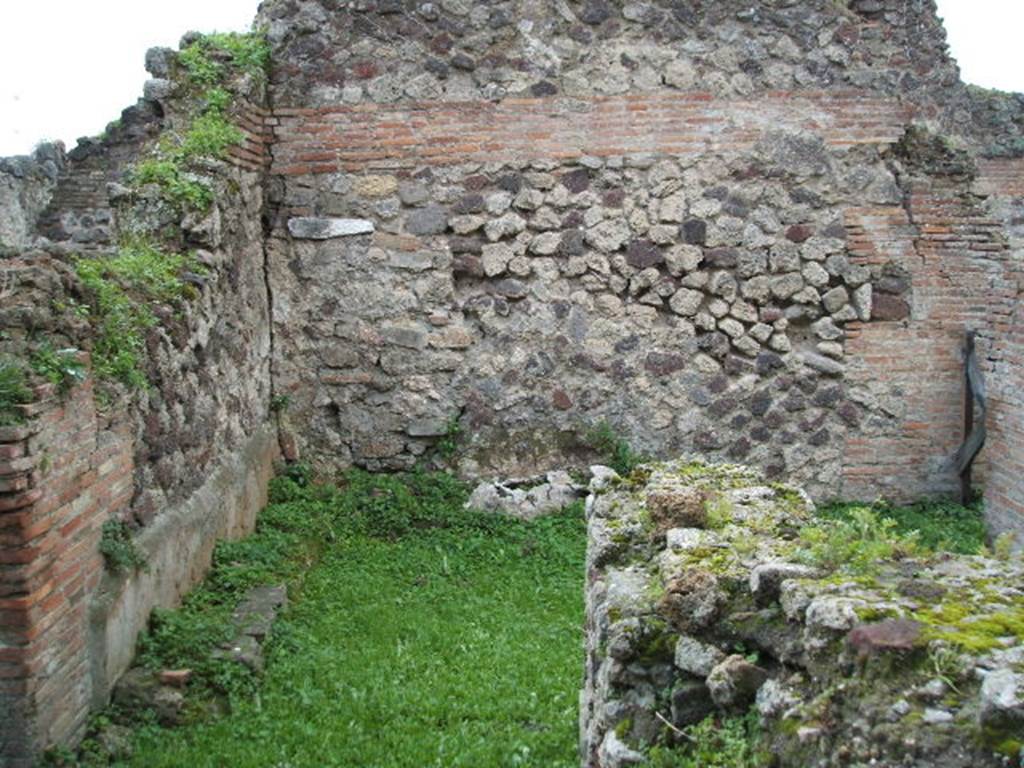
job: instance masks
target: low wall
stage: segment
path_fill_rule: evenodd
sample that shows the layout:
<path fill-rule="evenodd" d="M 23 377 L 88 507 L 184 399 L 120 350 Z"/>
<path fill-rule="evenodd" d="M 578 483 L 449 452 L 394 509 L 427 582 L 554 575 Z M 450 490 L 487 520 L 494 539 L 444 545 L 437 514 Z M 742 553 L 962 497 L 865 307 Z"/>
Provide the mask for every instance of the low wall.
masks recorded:
<path fill-rule="evenodd" d="M 90 381 L 78 385 L 65 400 L 45 388 L 40 402 L 25 408 L 31 417 L 26 426 L 0 429 L 0 534 L 3 538 L 0 609 L 0 689 L 8 716 L 0 725 L 1 761 L 6 768 L 35 765 L 31 756 L 49 745 L 71 743 L 82 733 L 91 707 L 105 705 L 112 685 L 132 660 L 138 633 L 144 629 L 152 607 L 171 607 L 204 575 L 217 539 L 244 535 L 253 529 L 256 514 L 263 505 L 277 447 L 276 431 L 268 424 L 256 430 L 235 454 L 227 454 L 188 498 L 169 507 L 136 541 L 147 556 L 147 569 L 119 577 L 106 573 L 99 547 L 103 523 L 128 516 L 134 492 L 135 444 L 124 423 L 110 425 L 96 411 Z"/>
<path fill-rule="evenodd" d="M 875 519 L 831 531 L 813 518 L 809 497 L 794 487 L 767 483 L 761 473 L 743 467 L 680 461 L 640 468 L 626 480 L 604 470 L 592 482 L 587 504 L 586 649 L 585 681 L 580 700 L 582 768 L 616 768 L 645 765 L 652 749 L 687 751 L 692 745 L 687 729 L 711 718 L 751 717 L 761 725 L 747 746 L 756 763 L 782 766 L 893 765 L 954 768 L 1013 766 L 1020 757 L 1024 707 L 1023 561 L 975 556 L 922 556 L 887 538 Z"/>

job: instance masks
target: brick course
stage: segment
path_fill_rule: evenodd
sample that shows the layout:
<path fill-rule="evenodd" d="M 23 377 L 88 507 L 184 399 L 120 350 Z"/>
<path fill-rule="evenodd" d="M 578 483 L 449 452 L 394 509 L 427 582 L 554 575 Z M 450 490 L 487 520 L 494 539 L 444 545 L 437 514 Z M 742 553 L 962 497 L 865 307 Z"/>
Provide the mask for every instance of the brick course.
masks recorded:
<path fill-rule="evenodd" d="M 355 170 L 479 161 L 498 162 L 519 158 L 563 160 L 588 155 L 603 156 L 639 153 L 682 155 L 743 149 L 754 145 L 768 127 L 820 132 L 832 147 L 893 143 L 899 138 L 909 112 L 895 101 L 855 92 L 771 92 L 755 100 L 718 100 L 709 93 L 661 91 L 590 99 L 512 98 L 497 102 L 371 104 L 310 109 L 279 108 L 269 121 L 274 134 L 272 173 L 288 176 Z"/>

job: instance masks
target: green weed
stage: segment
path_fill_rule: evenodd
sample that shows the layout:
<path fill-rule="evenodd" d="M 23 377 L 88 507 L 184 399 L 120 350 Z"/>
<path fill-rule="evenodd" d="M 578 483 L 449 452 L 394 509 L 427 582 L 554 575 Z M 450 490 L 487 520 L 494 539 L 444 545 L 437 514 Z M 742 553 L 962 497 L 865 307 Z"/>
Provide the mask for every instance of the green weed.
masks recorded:
<path fill-rule="evenodd" d="M 133 388 L 146 388 L 147 382 L 143 367 L 146 331 L 157 323 L 149 302 L 173 303 L 187 295 L 187 287 L 180 279 L 180 275 L 191 263 L 189 257 L 165 252 L 145 240 L 137 239 L 125 242 L 114 257 L 80 257 L 75 262 L 75 270 L 82 284 L 91 297 L 90 316 L 96 332 L 92 355 L 93 369 L 100 378 L 119 381 Z"/>
<path fill-rule="evenodd" d="M 258 32 L 248 33 L 215 33 L 203 36 L 179 52 L 178 61 L 185 69 L 191 82 L 199 86 L 212 86 L 223 81 L 232 69 L 259 78 L 265 78 L 270 61 L 270 47 L 264 35 Z"/>
<path fill-rule="evenodd" d="M 145 554 L 139 549 L 134 540 L 130 528 L 124 521 L 112 519 L 105 522 L 102 527 L 99 549 L 104 558 L 107 568 L 113 573 L 120 573 L 132 570 L 145 569 L 147 564 Z"/>
<path fill-rule="evenodd" d="M 29 403 L 32 397 L 32 393 L 28 388 L 25 368 L 21 362 L 12 358 L 0 358 L 0 426 L 11 426 L 23 423 L 25 417 L 17 406 Z"/>
<path fill-rule="evenodd" d="M 160 191 L 161 197 L 180 209 L 189 209 L 201 211 L 208 210 L 213 201 L 213 193 L 208 185 L 188 175 L 180 160 L 174 157 L 158 156 L 143 161 L 134 168 L 131 175 L 131 181 L 135 186 L 155 185 Z"/>
<path fill-rule="evenodd" d="M 1016 537 L 1013 532 L 1004 532 L 995 539 L 992 550 L 993 557 L 999 560 L 1008 561 L 1012 556 L 1014 550 Z"/>
<path fill-rule="evenodd" d="M 917 531 L 919 544 L 926 549 L 934 551 L 947 551 L 963 554 L 977 554 L 985 544 L 986 531 L 980 499 L 968 507 L 945 501 L 928 501 L 902 506 L 879 501 L 868 506 L 877 517 L 894 521 L 893 532 L 904 536 Z M 827 519 L 851 521 L 853 513 L 867 505 L 856 503 L 835 503 L 819 506 L 817 516 Z"/>
<path fill-rule="evenodd" d="M 621 437 L 608 422 L 603 421 L 587 430 L 583 440 L 586 445 L 600 454 L 611 468 L 623 476 L 629 475 L 640 465 L 648 461 L 649 457 L 634 450 L 628 441 Z"/>
<path fill-rule="evenodd" d="M 33 352 L 30 359 L 30 365 L 34 372 L 56 387 L 60 395 L 65 395 L 77 384 L 85 380 L 86 375 L 85 366 L 79 359 L 79 350 L 72 348 L 55 350 L 51 344 L 45 342 Z"/>
<path fill-rule="evenodd" d="M 436 445 L 436 451 L 439 456 L 446 461 L 453 459 L 457 452 L 462 435 L 462 428 L 458 416 L 453 416 L 446 424 L 445 432 Z"/>
<path fill-rule="evenodd" d="M 229 33 L 204 36 L 181 51 L 178 60 L 186 72 L 189 83 L 200 92 L 191 94 L 193 117 L 181 133 L 169 133 L 162 138 L 153 156 L 139 163 L 130 174 L 130 182 L 137 187 L 152 185 L 159 189 L 161 197 L 180 210 L 207 211 L 213 203 L 213 192 L 210 186 L 189 173 L 189 168 L 202 159 L 223 159 L 230 147 L 243 143 L 244 134 L 228 117 L 232 102 L 232 94 L 222 86 L 232 74 L 242 72 L 263 80 L 269 63 L 269 47 L 264 36 L 258 33 L 244 34 Z"/>
<path fill-rule="evenodd" d="M 288 395 L 274 395 L 270 401 L 269 406 L 271 413 L 282 413 L 288 410 L 291 404 L 291 397 Z"/>
<path fill-rule="evenodd" d="M 897 523 L 889 518 L 881 518 L 871 508 L 864 506 L 850 506 L 844 516 L 836 518 L 825 518 L 800 530 L 797 556 L 804 561 L 831 571 L 841 571 L 848 574 L 865 574 L 874 570 L 884 561 L 913 555 L 919 548 L 917 531 L 902 536 L 897 531 Z"/>
<path fill-rule="evenodd" d="M 701 722 L 684 730 L 687 742 L 684 746 L 675 748 L 656 746 L 649 753 L 647 768 L 758 768 L 769 764 L 769 759 L 759 748 L 760 731 L 756 711 L 743 716 L 724 718 L 710 716 Z"/>

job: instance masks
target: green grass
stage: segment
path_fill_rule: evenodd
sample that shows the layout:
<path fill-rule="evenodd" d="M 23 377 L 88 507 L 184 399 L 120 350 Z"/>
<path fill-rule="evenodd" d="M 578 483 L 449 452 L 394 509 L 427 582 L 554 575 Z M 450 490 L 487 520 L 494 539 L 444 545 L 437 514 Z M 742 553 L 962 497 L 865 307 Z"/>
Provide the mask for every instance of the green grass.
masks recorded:
<path fill-rule="evenodd" d="M 854 503 L 835 503 L 819 507 L 817 516 L 827 519 L 849 522 L 853 520 L 857 510 L 869 508 L 877 519 L 893 521 L 892 532 L 900 536 L 907 536 L 917 531 L 917 543 L 923 548 L 934 551 L 947 551 L 962 554 L 978 554 L 986 544 L 986 532 L 981 499 L 967 507 L 948 501 L 925 501 L 902 507 L 881 501 L 870 505 Z"/>
<path fill-rule="evenodd" d="M 580 506 L 530 524 L 462 510 L 467 489 L 447 474 L 391 476 L 349 472 L 342 490 L 310 486 L 300 472 L 273 482 L 271 506 L 263 513 L 257 534 L 242 542 L 219 545 L 210 579 L 190 597 L 182 611 L 158 614 L 152 634 L 142 644 L 142 659 L 154 666 L 199 666 L 201 685 L 234 693 L 231 714 L 168 731 L 149 724 L 138 729 L 132 766 L 318 767 L 391 768 L 526 766 L 557 768 L 577 765 L 577 696 L 580 683 L 584 528 Z M 283 579 L 291 581 L 292 607 L 275 628 L 265 677 L 256 693 L 237 679 L 220 680 L 205 660 L 205 648 L 218 641 L 234 600 L 250 585 Z"/>

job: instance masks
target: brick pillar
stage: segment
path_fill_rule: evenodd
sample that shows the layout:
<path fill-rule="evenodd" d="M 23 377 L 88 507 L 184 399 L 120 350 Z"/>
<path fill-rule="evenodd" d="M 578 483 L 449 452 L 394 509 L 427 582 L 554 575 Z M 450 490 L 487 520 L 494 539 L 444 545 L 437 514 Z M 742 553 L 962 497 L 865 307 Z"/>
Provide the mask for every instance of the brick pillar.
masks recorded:
<path fill-rule="evenodd" d="M 0 719 L 0 765 L 9 768 L 33 766 L 33 757 L 49 745 L 72 742 L 84 728 L 92 695 L 88 641 L 88 610 L 104 570 L 99 548 L 102 522 L 126 507 L 131 500 L 133 461 L 128 437 L 98 429 L 91 382 L 86 381 L 62 399 L 50 388 L 39 389 L 37 402 L 26 407 L 27 425 L 0 429 L 0 698 L 5 716 Z"/>
<path fill-rule="evenodd" d="M 962 440 L 963 366 L 961 352 L 966 329 L 978 330 L 979 357 L 986 358 L 993 346 L 991 317 L 1000 313 L 1011 298 L 1006 280 L 1007 249 L 1000 236 L 1002 224 L 988 217 L 978 201 L 969 195 L 968 180 L 938 176 L 915 178 L 910 185 L 907 209 L 896 206 L 846 211 L 852 261 L 869 266 L 895 263 L 907 270 L 912 280 L 908 316 L 890 319 L 880 316 L 878 295 L 873 322 L 848 326 L 849 383 L 866 388 L 888 386 L 891 414 L 861 435 L 850 435 L 845 447 L 843 496 L 870 500 L 879 494 L 898 501 L 952 494 L 958 489 L 958 478 L 950 460 Z M 976 468 L 979 485 L 985 479 L 990 451 L 984 452 Z"/>

